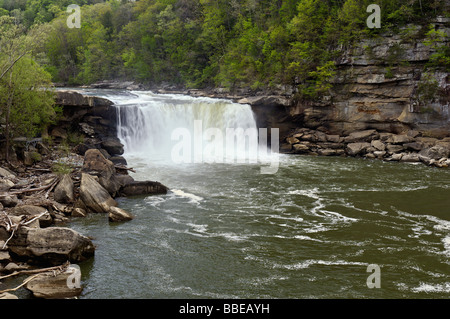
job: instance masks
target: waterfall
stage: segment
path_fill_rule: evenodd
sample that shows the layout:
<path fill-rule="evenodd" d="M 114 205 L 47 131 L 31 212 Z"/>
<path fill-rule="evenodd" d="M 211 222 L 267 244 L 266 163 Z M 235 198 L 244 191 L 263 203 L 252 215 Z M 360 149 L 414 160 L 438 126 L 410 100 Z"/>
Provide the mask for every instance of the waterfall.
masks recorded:
<path fill-rule="evenodd" d="M 132 96 L 109 97 L 116 105 L 118 124 L 118 136 L 124 145 L 126 155 L 137 155 L 141 157 L 145 156 L 152 160 L 159 160 L 176 163 L 174 156 L 184 152 L 184 158 L 191 162 L 256 162 L 261 147 L 258 142 L 258 131 L 253 113 L 249 105 L 237 104 L 228 100 L 207 98 L 196 98 L 188 96 L 171 94 L 154 94 L 150 92 L 132 92 Z"/>

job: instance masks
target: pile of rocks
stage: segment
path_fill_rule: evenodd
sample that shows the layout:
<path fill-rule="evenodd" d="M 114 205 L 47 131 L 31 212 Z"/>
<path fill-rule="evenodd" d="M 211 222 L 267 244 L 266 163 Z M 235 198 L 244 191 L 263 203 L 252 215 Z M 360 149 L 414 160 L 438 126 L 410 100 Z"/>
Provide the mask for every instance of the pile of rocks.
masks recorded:
<path fill-rule="evenodd" d="M 286 137 L 280 147 L 281 153 L 318 155 L 325 156 L 342 156 L 363 157 L 371 159 L 381 159 L 385 161 L 414 162 L 422 162 L 427 165 L 439 167 L 446 167 L 450 166 L 450 137 L 440 139 L 422 136 L 420 132 L 411 130 L 403 134 L 383 133 L 373 129 L 354 132 L 346 136 L 330 135 L 318 130 L 314 130 L 306 128 L 301 128 L 295 130 Z"/>
<path fill-rule="evenodd" d="M 148 181 L 135 181 L 123 166 L 119 167 L 105 157 L 100 149 L 90 149 L 85 152 L 82 167 L 75 169 L 72 173 L 59 176 L 51 173 L 42 175 L 39 179 L 45 182 L 43 187 L 30 187 L 30 185 L 21 185 L 21 189 L 16 188 L 21 180 L 16 173 L 4 168 L 0 168 L 1 185 L 0 200 L 0 275 L 32 269 L 36 266 L 57 266 L 69 262 L 75 264 L 94 256 L 95 248 L 91 239 L 69 228 L 57 226 L 62 222 L 66 222 L 70 217 L 83 217 L 90 213 L 106 214 L 110 222 L 130 221 L 134 218 L 132 214 L 118 207 L 115 197 L 151 194 L 164 194 L 168 192 L 168 188 L 158 182 Z M 29 280 L 25 287 L 33 292 L 34 296 L 48 298 L 58 298 L 75 296 L 81 293 L 80 289 L 67 290 L 66 279 L 71 273 L 69 269 L 65 269 L 53 277 L 46 273 Z M 42 189 L 48 196 L 37 195 Z M 28 181 L 36 178 L 29 176 Z M 12 295 L 5 294 L 5 298 Z"/>

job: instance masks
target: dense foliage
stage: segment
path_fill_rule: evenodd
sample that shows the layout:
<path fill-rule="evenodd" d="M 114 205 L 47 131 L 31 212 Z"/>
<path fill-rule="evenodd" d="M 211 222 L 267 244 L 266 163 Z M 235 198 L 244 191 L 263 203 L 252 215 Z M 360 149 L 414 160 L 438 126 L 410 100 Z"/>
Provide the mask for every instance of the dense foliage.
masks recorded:
<path fill-rule="evenodd" d="M 146 83 L 159 83 L 164 82 L 192 87 L 219 86 L 228 88 L 243 87 L 259 88 L 283 85 L 297 85 L 304 96 L 312 98 L 330 88 L 328 80 L 334 73 L 334 61 L 341 52 L 364 36 L 374 36 L 410 23 L 426 25 L 437 15 L 442 15 L 445 1 L 437 0 L 221 0 L 140 0 L 136 1 L 120 0 L 0 0 L 0 15 L 5 14 L 16 17 L 17 21 L 28 28 L 37 24 L 46 29 L 46 41 L 36 58 L 52 76 L 53 81 L 74 84 L 87 84 L 104 79 L 131 79 Z M 375 2 L 381 6 L 382 29 L 369 29 L 366 24 L 367 6 Z M 66 21 L 70 13 L 66 12 L 67 6 L 73 3 L 81 5 L 81 28 L 68 28 Z M 438 55 L 434 57 L 436 65 L 448 58 L 448 49 L 441 48 Z"/>

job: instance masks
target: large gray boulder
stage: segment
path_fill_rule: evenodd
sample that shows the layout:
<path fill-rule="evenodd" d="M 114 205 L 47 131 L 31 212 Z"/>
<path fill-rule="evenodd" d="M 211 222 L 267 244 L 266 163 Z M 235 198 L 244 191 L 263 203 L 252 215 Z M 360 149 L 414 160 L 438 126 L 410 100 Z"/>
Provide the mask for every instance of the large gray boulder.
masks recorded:
<path fill-rule="evenodd" d="M 165 194 L 169 191 L 167 187 L 158 182 L 150 181 L 135 181 L 125 185 L 121 187 L 120 191 L 120 195 L 123 196 L 148 195 L 157 194 Z"/>
<path fill-rule="evenodd" d="M 97 176 L 99 179 L 99 183 L 108 191 L 111 196 L 115 196 L 121 185 L 117 180 L 115 176 L 116 172 L 114 163 L 109 160 L 102 154 L 100 150 L 96 149 L 88 149 L 85 154 L 82 172 Z"/>
<path fill-rule="evenodd" d="M 59 203 L 63 203 L 67 204 L 69 203 L 73 203 L 75 199 L 74 192 L 74 185 L 72 180 L 69 174 L 65 174 L 61 180 L 55 188 L 54 193 L 54 200 Z"/>
<path fill-rule="evenodd" d="M 430 159 L 439 160 L 439 159 L 449 157 L 450 153 L 449 149 L 443 146 L 439 145 L 435 145 L 435 146 L 428 148 L 422 150 L 419 154 L 422 156 Z"/>
<path fill-rule="evenodd" d="M 363 143 L 351 143 L 347 145 L 346 150 L 347 154 L 351 156 L 354 156 L 359 155 L 364 153 L 366 149 L 367 149 L 372 146 L 371 145 L 370 143 L 365 142 Z"/>
<path fill-rule="evenodd" d="M 114 222 L 130 221 L 131 220 L 134 218 L 132 214 L 120 208 L 116 207 L 110 207 L 109 213 L 108 217 L 109 221 Z"/>
<path fill-rule="evenodd" d="M 86 173 L 82 173 L 81 182 L 79 191 L 81 200 L 89 211 L 97 213 L 109 213 L 109 208 L 112 206 L 117 206 L 117 202 L 112 198 L 106 189 L 99 184 L 94 177 Z"/>
<path fill-rule="evenodd" d="M 8 249 L 16 258 L 30 259 L 35 262 L 57 265 L 67 261 L 78 263 L 94 255 L 95 248 L 91 240 L 72 229 L 62 227 L 34 228 L 23 226 L 18 229 L 15 236 L 8 242 Z"/>

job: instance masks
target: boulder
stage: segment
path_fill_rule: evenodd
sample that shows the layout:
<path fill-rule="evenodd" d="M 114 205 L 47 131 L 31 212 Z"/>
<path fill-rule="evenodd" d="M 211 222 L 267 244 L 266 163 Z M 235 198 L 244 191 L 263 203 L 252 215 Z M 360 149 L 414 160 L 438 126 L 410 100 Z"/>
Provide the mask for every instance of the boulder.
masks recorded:
<path fill-rule="evenodd" d="M 294 153 L 306 153 L 310 151 L 308 150 L 310 150 L 308 146 L 302 143 L 303 144 L 297 144 L 293 145 L 293 149 Z"/>
<path fill-rule="evenodd" d="M 331 156 L 336 155 L 336 151 L 335 149 L 331 149 L 327 148 L 328 149 L 322 149 L 318 150 L 318 154 L 322 156 Z"/>
<path fill-rule="evenodd" d="M 54 200 L 59 203 L 73 203 L 75 199 L 74 192 L 74 185 L 72 180 L 69 174 L 65 174 L 61 180 L 55 188 L 54 193 Z"/>
<path fill-rule="evenodd" d="M 287 143 L 284 143 L 280 145 L 280 151 L 281 153 L 290 152 L 292 149 L 292 145 Z"/>
<path fill-rule="evenodd" d="M 82 276 L 78 268 L 69 267 L 65 272 L 55 274 L 51 273 L 46 273 L 40 274 L 27 282 L 25 288 L 31 291 L 36 298 L 54 299 L 71 298 L 76 297 L 80 295 L 83 289 L 81 285 L 76 285 L 70 284 L 74 276 Z"/>
<path fill-rule="evenodd" d="M 17 205 L 18 203 L 18 199 L 16 195 L 12 195 L 5 193 L 4 194 L 0 194 L 0 203 L 5 207 L 13 207 Z"/>
<path fill-rule="evenodd" d="M 446 148 L 440 145 L 435 145 L 435 146 L 428 148 L 423 149 L 419 154 L 423 156 L 431 159 L 438 160 L 445 157 L 449 157 L 450 153 L 450 151 Z"/>
<path fill-rule="evenodd" d="M 109 154 L 114 155 L 122 155 L 124 152 L 124 145 L 117 139 L 107 139 L 103 141 L 102 141 L 101 145 L 103 149 L 105 149 Z"/>
<path fill-rule="evenodd" d="M 290 137 L 286 139 L 286 142 L 292 145 L 292 144 L 296 144 L 300 142 L 300 140 L 294 137 Z"/>
<path fill-rule="evenodd" d="M 114 163 L 114 165 L 121 165 L 126 166 L 128 164 L 126 160 L 123 156 L 114 156 L 108 159 L 110 160 L 110 161 Z"/>
<path fill-rule="evenodd" d="M 0 167 L 0 177 L 3 178 L 12 178 L 16 177 L 16 174 L 5 168 Z"/>
<path fill-rule="evenodd" d="M 114 222 L 130 221 L 131 220 L 134 218 L 132 214 L 120 208 L 116 207 L 110 207 L 109 214 L 108 213 L 109 221 Z"/>
<path fill-rule="evenodd" d="M 8 251 L 4 250 L 0 250 L 0 262 L 8 261 L 12 259 L 11 258 L 10 255 Z M 1 249 L 1 246 L 0 248 Z"/>
<path fill-rule="evenodd" d="M 386 155 L 386 151 L 375 151 L 373 154 L 378 158 L 382 158 Z"/>
<path fill-rule="evenodd" d="M 158 182 L 150 181 L 135 181 L 125 185 L 125 186 L 121 187 L 120 192 L 121 196 L 131 196 L 140 195 L 161 194 L 165 194 L 169 191 L 167 187 Z"/>
<path fill-rule="evenodd" d="M 401 145 L 396 145 L 388 144 L 387 147 L 387 151 L 391 154 L 402 152 L 404 149 L 405 148 Z"/>
<path fill-rule="evenodd" d="M 367 130 L 355 132 L 350 133 L 349 136 L 345 137 L 344 142 L 348 143 L 361 142 L 370 142 L 375 139 L 379 138 L 379 134 L 376 130 L 370 129 L 372 130 Z"/>
<path fill-rule="evenodd" d="M 364 143 L 351 143 L 347 145 L 346 150 L 347 154 L 351 155 L 349 156 L 355 156 L 364 153 L 365 150 L 371 146 L 371 144 L 366 142 Z"/>
<path fill-rule="evenodd" d="M 53 223 L 53 219 L 52 217 L 45 208 L 40 206 L 27 205 L 23 205 L 21 206 L 17 206 L 12 209 L 10 213 L 11 215 L 18 216 L 35 216 L 43 214 L 45 214 L 39 218 L 39 223 L 40 227 L 48 227 L 52 225 Z"/>
<path fill-rule="evenodd" d="M 385 151 L 386 147 L 386 145 L 382 142 L 379 140 L 374 140 L 371 142 L 371 146 L 375 148 L 376 150 L 381 151 Z"/>
<path fill-rule="evenodd" d="M 392 135 L 385 141 L 388 143 L 396 145 L 400 144 L 409 143 L 413 142 L 414 140 L 413 138 L 407 135 Z"/>
<path fill-rule="evenodd" d="M 95 247 L 90 239 L 71 229 L 62 227 L 34 228 L 24 226 L 19 228 L 15 235 L 8 244 L 8 250 L 18 258 L 32 259 L 35 262 L 54 265 L 58 265 L 68 260 L 71 262 L 78 263 L 94 255 Z"/>
<path fill-rule="evenodd" d="M 407 143 L 403 144 L 406 150 L 418 152 L 422 150 L 423 146 L 423 144 L 418 142 L 410 142 L 412 143 Z"/>
<path fill-rule="evenodd" d="M 401 159 L 401 162 L 407 162 L 411 163 L 420 162 L 419 154 L 415 153 L 407 153 L 409 154 L 404 154 Z"/>
<path fill-rule="evenodd" d="M 0 191 L 7 191 L 14 186 L 14 184 L 11 180 L 4 178 L 2 179 L 0 179 Z"/>
<path fill-rule="evenodd" d="M 108 213 L 111 206 L 117 206 L 117 202 L 111 197 L 107 190 L 98 183 L 93 176 L 82 172 L 81 182 L 79 191 L 80 193 L 80 197 L 85 206 L 91 211 L 97 213 Z"/>
<path fill-rule="evenodd" d="M 108 191 L 111 196 L 115 196 L 120 187 L 120 185 L 116 179 L 115 176 L 116 171 L 114 163 L 104 157 L 100 150 L 96 149 L 90 149 L 86 151 L 83 165 L 82 172 L 97 176 L 99 179 L 99 183 Z"/>
<path fill-rule="evenodd" d="M 326 138 L 328 142 L 337 143 L 341 142 L 341 137 L 338 135 L 326 135 Z"/>

